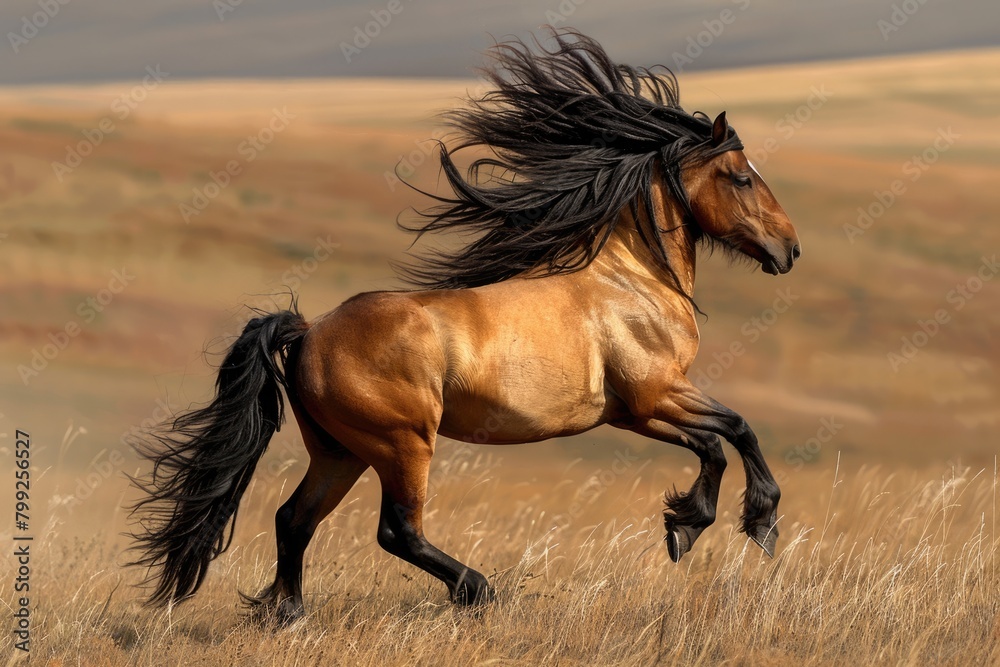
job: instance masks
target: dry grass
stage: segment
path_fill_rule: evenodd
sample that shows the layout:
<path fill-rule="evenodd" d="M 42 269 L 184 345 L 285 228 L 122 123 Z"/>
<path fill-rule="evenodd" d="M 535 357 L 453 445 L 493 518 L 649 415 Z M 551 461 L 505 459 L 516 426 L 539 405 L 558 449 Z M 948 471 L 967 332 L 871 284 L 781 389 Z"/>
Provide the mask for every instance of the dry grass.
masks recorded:
<path fill-rule="evenodd" d="M 37 543 L 36 572 L 40 572 L 33 656 L 36 665 L 434 665 L 875 664 L 994 664 L 1000 657 L 995 472 L 964 469 L 891 475 L 879 469 L 807 471 L 786 481 L 780 552 L 773 562 L 735 531 L 735 512 L 726 511 L 679 566 L 668 562 L 657 507 L 664 471 L 657 460 L 643 459 L 612 480 L 603 468 L 584 461 L 561 471 L 543 456 L 530 483 L 517 478 L 523 463 L 458 452 L 436 465 L 437 494 L 429 503 L 429 534 L 446 550 L 491 574 L 500 599 L 477 613 L 451 606 L 439 582 L 379 550 L 373 539 L 376 522 L 375 480 L 365 477 L 354 496 L 321 528 L 307 556 L 306 587 L 309 616 L 290 629 L 272 632 L 242 618 L 236 590 L 254 591 L 273 576 L 274 547 L 269 518 L 286 491 L 269 475 L 255 484 L 246 503 L 235 548 L 218 560 L 206 586 L 194 600 L 168 611 L 152 612 L 139 607 L 135 573 L 123 573 L 117 541 L 106 534 L 70 540 L 56 527 Z M 721 509 L 736 509 L 740 489 L 725 487 Z M 552 514 L 580 505 L 579 517 Z M 66 513 L 56 508 L 54 523 Z"/>

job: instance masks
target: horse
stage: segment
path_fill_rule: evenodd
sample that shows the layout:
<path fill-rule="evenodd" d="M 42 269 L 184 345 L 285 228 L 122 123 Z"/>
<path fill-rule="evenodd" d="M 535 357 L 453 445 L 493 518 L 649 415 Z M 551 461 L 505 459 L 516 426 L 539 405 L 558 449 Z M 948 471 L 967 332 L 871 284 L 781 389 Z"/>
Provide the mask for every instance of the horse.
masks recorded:
<path fill-rule="evenodd" d="M 400 227 L 421 234 L 451 230 L 475 234 L 475 240 L 456 250 L 416 253 L 396 266 L 409 288 L 358 294 L 310 323 L 299 312 L 294 294 L 289 308 L 250 319 L 221 362 L 212 402 L 182 414 L 135 446 L 154 464 L 148 476 L 134 480 L 145 495 L 132 508 L 141 518 L 133 538 L 154 589 L 149 604 L 169 604 L 192 597 L 204 581 L 211 561 L 231 545 L 239 502 L 272 435 L 284 421 L 284 392 L 311 460 L 300 484 L 276 513 L 277 568 L 274 581 L 256 596 L 244 596 L 255 609 L 288 623 L 303 616 L 302 557 L 320 521 L 335 509 L 366 469 L 373 468 L 382 485 L 377 541 L 382 548 L 444 582 L 453 603 L 470 606 L 491 601 L 495 592 L 486 577 L 430 544 L 424 533 L 422 514 L 437 436 L 482 443 L 483 424 L 491 423 L 487 444 L 529 443 L 582 433 L 605 424 L 690 450 L 700 458 L 700 471 L 689 491 L 666 493 L 663 512 L 668 556 L 676 563 L 715 520 L 720 484 L 727 463 L 721 439 L 736 447 L 746 471 L 741 530 L 773 558 L 780 491 L 745 418 L 705 394 L 686 377 L 699 346 L 698 309 L 693 297 L 697 248 L 719 249 L 775 275 L 787 273 L 802 253 L 796 230 L 755 168 L 723 111 L 715 118 L 682 110 L 676 77 L 668 70 L 615 64 L 596 41 L 576 31 L 551 29 L 549 45 L 512 40 L 494 46 L 489 92 L 445 116 L 459 143 L 439 146 L 440 166 L 452 193 L 425 193 L 437 202 Z M 488 151 L 464 172 L 455 164 L 455 151 L 473 146 Z"/>

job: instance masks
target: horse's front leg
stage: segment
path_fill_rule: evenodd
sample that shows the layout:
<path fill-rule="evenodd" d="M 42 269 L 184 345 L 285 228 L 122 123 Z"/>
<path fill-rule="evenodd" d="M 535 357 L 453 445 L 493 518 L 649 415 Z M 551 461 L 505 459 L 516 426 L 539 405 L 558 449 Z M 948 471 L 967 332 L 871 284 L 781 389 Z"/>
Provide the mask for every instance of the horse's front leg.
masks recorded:
<path fill-rule="evenodd" d="M 769 555 L 773 557 L 778 532 L 777 525 L 777 507 L 780 497 L 780 490 L 759 448 L 757 438 L 743 417 L 706 395 L 688 381 L 674 386 L 657 401 L 654 411 L 655 418 L 675 425 L 683 429 L 698 429 L 719 435 L 729 441 L 736 449 L 742 458 L 746 475 L 746 488 L 741 529 Z"/>
<path fill-rule="evenodd" d="M 699 456 L 701 464 L 699 475 L 687 492 L 666 492 L 665 500 L 664 520 L 669 557 L 676 563 L 688 552 L 702 532 L 715 521 L 721 480 L 727 464 L 719 436 L 695 429 L 682 430 L 674 425 L 659 420 L 642 420 L 619 425 L 645 436 L 689 449 Z"/>

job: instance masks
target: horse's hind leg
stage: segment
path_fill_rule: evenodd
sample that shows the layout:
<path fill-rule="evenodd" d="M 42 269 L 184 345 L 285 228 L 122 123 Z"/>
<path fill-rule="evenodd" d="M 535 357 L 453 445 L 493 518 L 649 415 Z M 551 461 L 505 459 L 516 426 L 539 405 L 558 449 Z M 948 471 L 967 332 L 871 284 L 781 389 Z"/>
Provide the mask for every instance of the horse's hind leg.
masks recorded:
<path fill-rule="evenodd" d="M 715 521 L 721 482 L 727 463 L 719 436 L 691 429 L 683 430 L 663 421 L 648 420 L 637 424 L 628 424 L 628 428 L 639 434 L 689 449 L 697 454 L 701 462 L 700 472 L 689 491 L 681 493 L 675 492 L 666 494 L 664 515 L 668 553 L 673 562 L 678 562 L 683 555 L 688 552 L 702 532 Z"/>
<path fill-rule="evenodd" d="M 482 603 L 492 600 L 493 592 L 486 578 L 480 573 L 469 568 L 431 544 L 423 534 L 422 513 L 426 498 L 428 474 L 433 445 L 415 434 L 392 443 L 393 456 L 382 463 L 373 462 L 382 484 L 381 513 L 377 536 L 379 544 L 388 552 L 420 568 L 444 582 L 454 603 L 465 605 Z"/>
<path fill-rule="evenodd" d="M 291 496 L 277 511 L 275 519 L 278 558 L 275 581 L 257 597 L 247 599 L 251 604 L 266 614 L 273 614 L 280 623 L 289 623 L 305 614 L 302 593 L 302 576 L 304 552 L 318 525 L 341 501 L 369 465 L 342 446 L 299 409 L 294 409 L 311 462 L 305 476 Z"/>

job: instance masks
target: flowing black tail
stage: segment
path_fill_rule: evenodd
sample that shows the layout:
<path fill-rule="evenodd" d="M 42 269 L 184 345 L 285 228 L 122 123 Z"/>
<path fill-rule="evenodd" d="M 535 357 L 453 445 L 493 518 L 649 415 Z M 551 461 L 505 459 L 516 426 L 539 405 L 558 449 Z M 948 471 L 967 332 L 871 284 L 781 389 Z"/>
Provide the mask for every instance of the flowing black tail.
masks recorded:
<path fill-rule="evenodd" d="M 194 594 L 204 581 L 210 561 L 230 547 L 239 502 L 270 439 L 285 419 L 281 387 L 289 388 L 284 370 L 292 367 L 307 324 L 292 302 L 290 309 L 252 319 L 227 354 L 218 374 L 215 397 L 208 406 L 179 415 L 168 431 L 152 434 L 151 441 L 136 443 L 139 453 L 154 463 L 150 476 L 132 481 L 149 496 L 134 504 L 132 511 L 139 514 L 138 529 L 133 535 L 142 557 L 131 564 L 150 568 L 149 581 L 156 584 L 149 603 L 159 605 L 182 600 Z"/>

